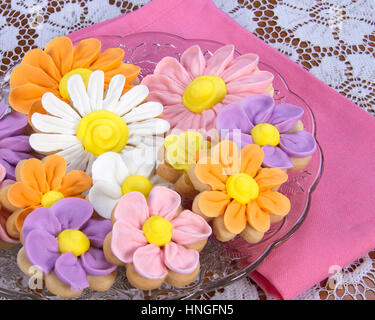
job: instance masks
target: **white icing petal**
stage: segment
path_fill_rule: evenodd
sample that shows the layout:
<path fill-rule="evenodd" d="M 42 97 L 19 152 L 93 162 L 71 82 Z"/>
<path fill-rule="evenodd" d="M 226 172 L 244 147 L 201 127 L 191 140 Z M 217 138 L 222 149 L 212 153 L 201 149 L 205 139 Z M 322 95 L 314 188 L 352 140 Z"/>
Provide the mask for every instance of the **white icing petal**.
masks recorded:
<path fill-rule="evenodd" d="M 50 92 L 46 92 L 42 97 L 41 101 L 42 103 L 43 108 L 50 114 L 59 117 L 63 119 L 72 121 L 77 120 L 78 122 L 81 118 L 80 116 L 71 106 L 55 96 L 54 94 Z"/>
<path fill-rule="evenodd" d="M 125 122 L 130 123 L 135 121 L 139 121 L 146 120 L 154 118 L 158 116 L 163 112 L 163 105 L 157 102 L 147 102 L 145 103 L 140 105 L 136 107 L 122 117 L 125 121 Z"/>
<path fill-rule="evenodd" d="M 155 167 L 156 163 L 157 156 L 157 152 L 155 148 L 149 147 L 144 148 L 135 148 L 130 151 L 124 151 L 122 154 L 123 161 L 126 163 L 129 171 L 128 175 L 140 175 L 144 176 L 148 178 L 151 174 Z"/>
<path fill-rule="evenodd" d="M 90 156 L 82 147 L 80 143 L 79 145 L 75 145 L 65 149 L 57 153 L 59 155 L 63 156 L 65 159 L 67 163 L 67 171 L 74 170 L 81 170 L 85 171 L 87 167 L 87 164 Z"/>
<path fill-rule="evenodd" d="M 144 146 L 158 148 L 164 143 L 164 138 L 159 136 L 151 135 L 147 136 L 133 136 L 128 139 L 128 145 L 130 146 L 139 147 Z"/>
<path fill-rule="evenodd" d="M 71 100 L 74 107 L 79 113 L 82 117 L 83 116 L 92 111 L 90 105 L 89 97 L 88 97 L 84 83 L 82 79 L 81 75 L 75 74 L 71 76 L 70 76 L 67 82 L 67 87 L 70 99 Z"/>
<path fill-rule="evenodd" d="M 124 94 L 120 99 L 120 100 L 115 107 L 111 110 L 120 116 L 122 116 L 143 102 L 144 102 L 147 97 L 149 92 L 148 88 L 144 85 L 137 85 Z"/>
<path fill-rule="evenodd" d="M 123 182 L 128 175 L 128 169 L 125 163 L 124 163 L 120 154 L 113 152 L 107 152 L 97 157 L 92 166 L 92 177 L 94 183 L 99 180 L 109 181 L 110 182 L 117 183 L 117 185 L 122 185 Z"/>
<path fill-rule="evenodd" d="M 35 133 L 30 136 L 29 141 L 32 148 L 37 151 L 42 152 L 54 152 L 60 150 L 65 150 L 65 149 L 75 145 L 81 145 L 81 143 L 76 137 L 72 135 L 60 134 L 51 134 Z"/>
<path fill-rule="evenodd" d="M 129 136 L 142 135 L 140 136 L 154 135 L 161 134 L 166 132 L 169 130 L 170 126 L 169 122 L 165 120 L 156 118 L 157 119 L 152 119 L 139 122 L 135 122 L 130 124 L 128 124 L 129 132 Z"/>
<path fill-rule="evenodd" d="M 88 198 L 97 213 L 104 218 L 109 219 L 111 218 L 111 214 L 115 206 L 122 195 L 121 188 L 115 183 L 108 181 L 104 181 L 98 180 L 89 191 Z"/>
<path fill-rule="evenodd" d="M 73 120 L 68 121 L 57 117 L 38 113 L 34 113 L 31 118 L 32 125 L 38 130 L 42 132 L 49 133 L 53 133 L 70 134 L 74 136 L 78 122 L 79 121 Z"/>
<path fill-rule="evenodd" d="M 105 109 L 111 111 L 115 108 L 121 96 L 125 83 L 125 78 L 124 76 L 119 74 L 112 77 L 107 90 L 106 96 L 103 102 L 103 109 Z"/>
<path fill-rule="evenodd" d="M 92 111 L 99 110 L 103 109 L 102 108 L 103 103 L 104 85 L 104 72 L 100 70 L 97 70 L 91 73 L 89 80 L 87 90 L 87 95 L 88 95 L 91 108 Z"/>

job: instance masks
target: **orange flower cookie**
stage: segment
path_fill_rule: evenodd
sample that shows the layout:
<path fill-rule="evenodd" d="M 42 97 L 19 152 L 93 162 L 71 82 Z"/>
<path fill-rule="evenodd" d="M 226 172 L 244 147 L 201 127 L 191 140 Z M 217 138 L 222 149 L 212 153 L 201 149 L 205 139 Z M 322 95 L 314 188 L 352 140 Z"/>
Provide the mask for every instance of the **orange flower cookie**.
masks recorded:
<path fill-rule="evenodd" d="M 13 109 L 22 113 L 31 115 L 33 112 L 45 113 L 40 103 L 41 98 L 45 92 L 51 92 L 57 97 L 68 101 L 69 97 L 67 89 L 67 81 L 70 76 L 74 74 L 78 74 L 82 76 L 87 87 L 90 74 L 95 70 L 102 70 L 105 74 L 105 84 L 107 87 L 113 75 L 122 74 L 126 77 L 126 85 L 123 92 L 128 90 L 132 87 L 131 83 L 136 79 L 140 71 L 140 67 L 130 64 L 122 63 L 124 56 L 124 51 L 120 48 L 109 48 L 101 53 L 101 42 L 97 39 L 92 38 L 83 40 L 74 46 L 68 37 L 58 37 L 53 39 L 45 46 L 44 50 L 40 49 L 33 49 L 26 53 L 19 66 L 14 69 L 10 76 L 10 83 L 11 91 L 9 97 L 9 102 Z"/>
<path fill-rule="evenodd" d="M 34 158 L 19 162 L 16 168 L 16 183 L 1 189 L 0 196 L 0 200 L 3 206 L 8 210 L 13 212 L 9 217 L 6 223 L 6 228 L 9 235 L 14 238 L 19 239 L 25 218 L 38 207 L 50 207 L 57 201 L 67 197 L 78 197 L 83 198 L 82 193 L 89 189 L 92 183 L 91 179 L 84 171 L 74 170 L 66 173 L 66 161 L 62 156 L 56 155 L 51 155 L 44 158 L 42 161 Z"/>
<path fill-rule="evenodd" d="M 179 134 L 174 134 L 168 135 L 164 141 L 164 145 L 162 148 L 162 153 L 159 158 L 162 158 L 162 162 L 157 169 L 157 174 L 167 182 L 174 184 L 174 189 L 184 198 L 194 198 L 198 193 L 193 186 L 187 173 L 190 167 L 195 164 L 200 154 L 206 154 L 210 147 L 210 142 L 204 139 L 200 133 L 193 131 L 186 131 Z"/>
<path fill-rule="evenodd" d="M 259 242 L 272 223 L 280 221 L 290 210 L 290 201 L 286 196 L 274 190 L 287 181 L 288 176 L 283 170 L 276 168 L 260 168 L 264 158 L 264 152 L 259 146 L 254 144 L 248 145 L 239 151 L 235 142 L 224 140 L 215 146 L 212 150 L 211 156 L 199 159 L 198 163 L 189 169 L 189 176 L 196 189 L 200 191 L 193 201 L 192 211 L 209 220 L 213 219 L 213 231 L 218 240 L 225 242 L 233 239 L 238 233 L 247 241 L 251 243 Z"/>

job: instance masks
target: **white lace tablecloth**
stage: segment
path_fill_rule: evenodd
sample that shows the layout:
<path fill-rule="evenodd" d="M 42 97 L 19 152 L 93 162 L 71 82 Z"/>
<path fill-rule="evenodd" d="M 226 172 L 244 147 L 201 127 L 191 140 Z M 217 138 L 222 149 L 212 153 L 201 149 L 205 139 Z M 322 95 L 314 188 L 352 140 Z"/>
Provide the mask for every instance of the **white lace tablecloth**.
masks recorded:
<path fill-rule="evenodd" d="M 240 24 L 273 47 L 285 54 L 330 86 L 370 113 L 375 114 L 375 0 L 218 0 L 214 0 L 217 6 L 227 13 Z M 5 72 L 31 48 L 42 47 L 51 39 L 137 9 L 151 0 L 87 0 L 83 1 L 71 0 L 48 1 L 44 0 L 0 0 L 0 74 Z M 375 299 L 375 252 L 373 251 L 358 260 L 351 265 L 338 270 L 332 270 L 332 277 L 325 280 L 300 295 L 297 299 Z M 201 296 L 200 299 L 270 299 L 261 289 L 248 279 L 243 279 L 227 287 Z"/>

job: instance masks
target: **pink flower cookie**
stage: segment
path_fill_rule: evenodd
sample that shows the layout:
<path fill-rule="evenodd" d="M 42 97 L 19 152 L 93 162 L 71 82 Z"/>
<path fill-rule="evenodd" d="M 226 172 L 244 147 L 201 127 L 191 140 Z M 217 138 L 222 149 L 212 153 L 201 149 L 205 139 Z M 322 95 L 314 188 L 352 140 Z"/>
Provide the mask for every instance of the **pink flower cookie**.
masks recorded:
<path fill-rule="evenodd" d="M 237 102 L 250 95 L 263 93 L 273 95 L 272 81 L 274 77 L 269 71 L 260 71 L 257 66 L 260 58 L 255 54 L 245 54 L 234 58 L 235 49 L 233 45 L 227 45 L 220 48 L 210 57 L 206 60 L 199 46 L 195 45 L 187 49 L 181 56 L 180 61 L 172 57 L 164 57 L 157 65 L 153 74 L 145 77 L 141 82 L 148 87 L 150 92 L 148 100 L 162 103 L 164 107 L 163 118 L 169 122 L 172 129 L 177 128 L 182 130 L 195 129 L 202 129 L 208 131 L 215 128 L 215 121 L 217 114 L 222 107 L 233 102 Z"/>
<path fill-rule="evenodd" d="M 211 232 L 211 228 L 204 219 L 188 210 L 181 211 L 181 200 L 179 195 L 174 191 L 165 187 L 157 186 L 152 189 L 147 199 L 139 192 L 131 192 L 123 195 L 113 213 L 112 219 L 113 227 L 112 232 L 107 235 L 103 243 L 104 254 L 108 262 L 117 265 L 126 265 L 126 274 L 129 281 L 134 287 L 144 290 L 158 289 L 164 281 L 176 287 L 181 287 L 192 283 L 196 278 L 200 270 L 199 251 L 203 249 Z"/>

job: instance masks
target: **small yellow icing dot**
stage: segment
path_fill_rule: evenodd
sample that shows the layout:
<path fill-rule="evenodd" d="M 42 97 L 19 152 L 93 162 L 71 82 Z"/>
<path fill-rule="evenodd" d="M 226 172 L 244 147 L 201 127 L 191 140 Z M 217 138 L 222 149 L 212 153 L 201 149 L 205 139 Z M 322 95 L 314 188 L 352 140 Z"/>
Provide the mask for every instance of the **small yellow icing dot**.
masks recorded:
<path fill-rule="evenodd" d="M 49 191 L 42 196 L 41 201 L 41 205 L 44 207 L 50 207 L 56 202 L 64 198 L 64 196 L 61 192 L 53 190 L 51 191 Z"/>
<path fill-rule="evenodd" d="M 94 111 L 84 116 L 80 121 L 77 127 L 76 134 L 77 138 L 81 141 L 84 148 L 89 152 L 97 156 L 103 153 L 112 151 L 113 152 L 121 152 L 127 143 L 129 135 L 129 130 L 125 121 L 121 117 L 114 113 L 106 110 L 97 110 L 99 111 Z"/>
<path fill-rule="evenodd" d="M 81 75 L 82 78 L 86 88 L 87 88 L 90 76 L 92 72 L 91 70 L 84 68 L 79 68 L 72 70 L 64 75 L 59 84 L 59 91 L 61 96 L 65 99 L 69 99 L 69 94 L 67 88 L 67 84 L 68 80 L 72 75 L 77 74 Z"/>
<path fill-rule="evenodd" d="M 226 189 L 229 196 L 234 199 L 238 202 L 242 204 L 247 204 L 252 200 L 257 198 L 259 194 L 259 187 L 255 180 L 249 175 L 245 173 L 239 173 L 237 174 L 231 175 L 228 179 L 226 183 Z"/>
<path fill-rule="evenodd" d="M 257 125 L 251 130 L 251 135 L 255 144 L 257 144 L 260 146 L 269 145 L 273 146 L 277 146 L 279 144 L 280 140 L 280 134 L 277 128 L 274 126 L 268 123 L 261 123 Z"/>
<path fill-rule="evenodd" d="M 57 238 L 59 250 L 62 254 L 67 252 L 71 252 L 73 254 L 78 257 L 90 249 L 90 241 L 86 235 L 82 232 L 78 230 L 71 229 L 67 229 L 58 234 Z"/>
<path fill-rule="evenodd" d="M 183 95 L 183 103 L 186 108 L 195 113 L 200 113 L 205 110 L 210 108 L 219 103 L 223 100 L 227 93 L 226 86 L 224 81 L 221 77 L 214 75 L 207 75 L 203 76 L 200 76 L 194 79 L 186 88 Z"/>
<path fill-rule="evenodd" d="M 148 242 L 156 245 L 160 247 L 165 245 L 171 241 L 172 235 L 172 225 L 167 219 L 160 216 L 152 216 L 144 222 L 142 229 L 144 233 L 145 237 Z"/>
<path fill-rule="evenodd" d="M 167 136 L 164 142 L 164 145 L 166 149 L 166 157 L 168 162 L 171 166 L 177 170 L 184 170 L 187 172 L 191 166 L 195 164 L 197 160 L 197 156 L 199 152 L 207 152 L 210 148 L 210 142 L 203 139 L 203 137 L 200 133 L 192 131 L 187 131 L 177 135 L 171 135 Z"/>
<path fill-rule="evenodd" d="M 139 175 L 131 175 L 125 179 L 121 187 L 122 193 L 123 195 L 130 192 L 137 191 L 141 193 L 147 198 L 152 188 L 153 187 L 151 183 L 146 177 Z"/>

